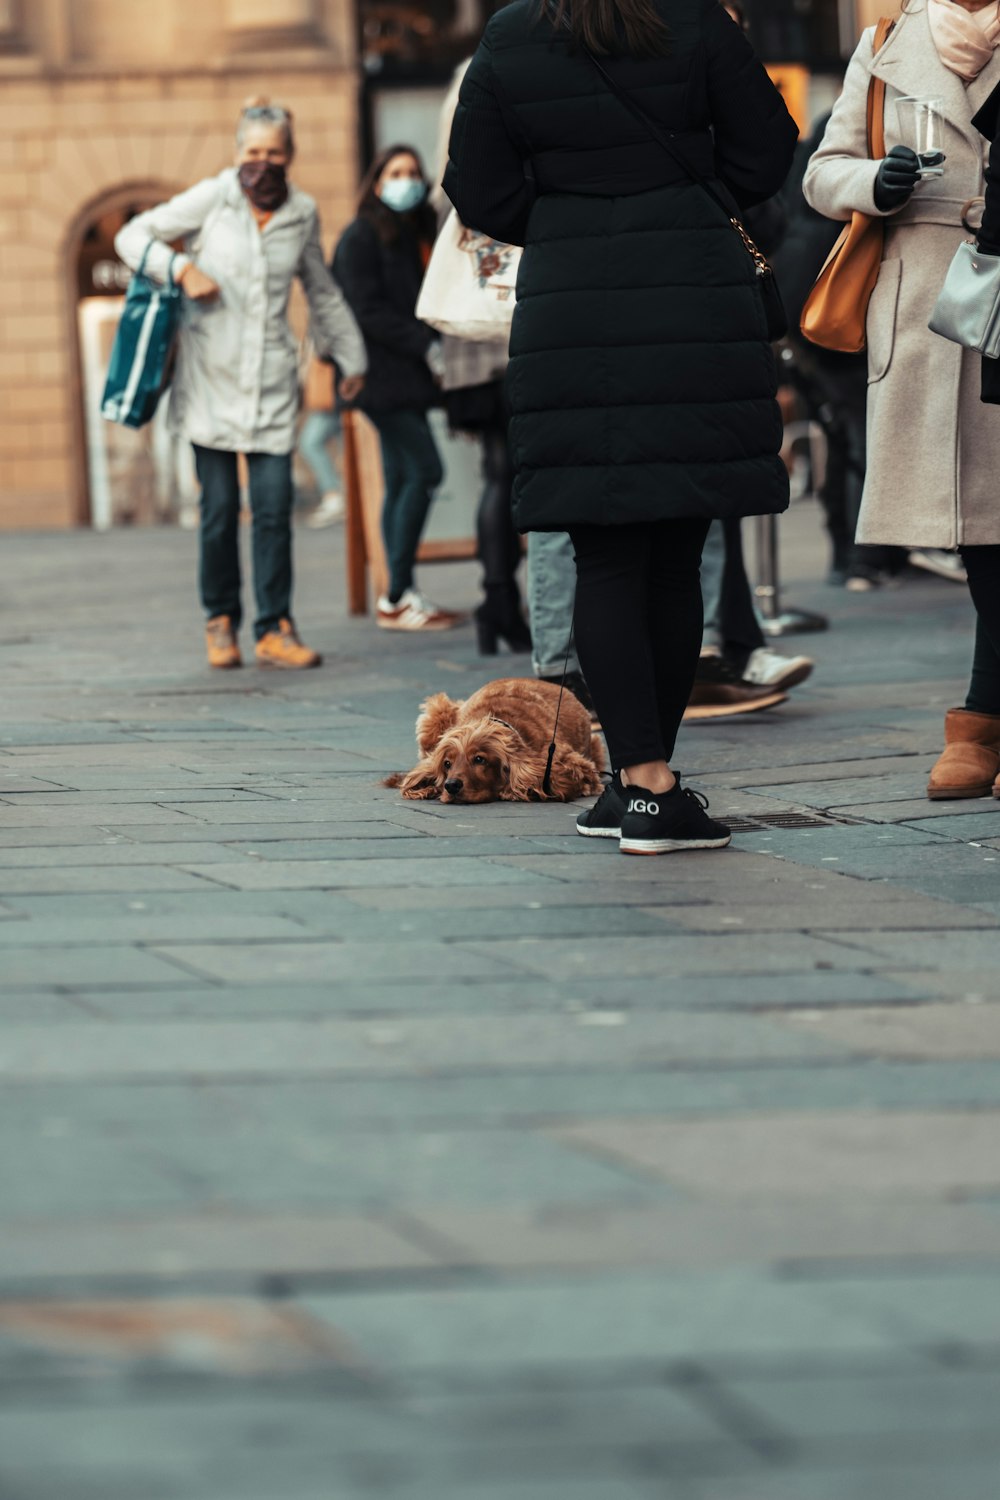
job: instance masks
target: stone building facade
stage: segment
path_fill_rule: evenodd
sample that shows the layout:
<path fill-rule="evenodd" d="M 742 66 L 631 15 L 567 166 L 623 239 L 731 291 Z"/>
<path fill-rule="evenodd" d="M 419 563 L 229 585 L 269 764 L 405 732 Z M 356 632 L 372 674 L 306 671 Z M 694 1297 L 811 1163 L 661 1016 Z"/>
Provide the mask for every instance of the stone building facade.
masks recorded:
<path fill-rule="evenodd" d="M 0 133 L 6 145 L 0 173 L 0 527 L 56 528 L 90 523 L 92 498 L 82 334 L 84 305 L 104 295 L 121 295 L 109 242 L 121 218 L 221 169 L 232 159 L 234 123 L 245 97 L 264 93 L 294 110 L 298 149 L 294 180 L 319 201 L 327 244 L 351 215 L 358 171 L 358 82 L 354 7 L 349 0 L 0 0 Z"/>

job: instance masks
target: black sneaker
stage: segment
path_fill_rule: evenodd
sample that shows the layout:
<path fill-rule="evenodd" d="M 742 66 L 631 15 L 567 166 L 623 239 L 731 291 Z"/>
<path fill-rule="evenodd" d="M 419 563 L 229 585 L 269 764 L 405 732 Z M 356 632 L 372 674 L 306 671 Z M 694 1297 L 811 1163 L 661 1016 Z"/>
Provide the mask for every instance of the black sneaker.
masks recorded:
<path fill-rule="evenodd" d="M 580 814 L 576 821 L 577 832 L 583 836 L 618 839 L 626 803 L 626 794 L 618 773 L 614 773 L 594 806 Z"/>
<path fill-rule="evenodd" d="M 621 825 L 620 851 L 627 854 L 663 854 L 688 849 L 709 849 L 726 847 L 731 841 L 731 829 L 707 816 L 707 799 L 690 789 L 682 788 L 679 779 L 674 788 L 665 793 L 654 793 L 634 785 L 626 787 L 627 805 Z"/>

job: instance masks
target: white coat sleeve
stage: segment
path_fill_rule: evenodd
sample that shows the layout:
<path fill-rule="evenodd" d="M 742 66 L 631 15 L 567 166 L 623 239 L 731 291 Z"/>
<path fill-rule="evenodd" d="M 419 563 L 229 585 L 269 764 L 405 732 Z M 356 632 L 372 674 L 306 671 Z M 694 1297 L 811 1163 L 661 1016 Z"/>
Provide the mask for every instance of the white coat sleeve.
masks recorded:
<path fill-rule="evenodd" d="M 310 331 L 317 354 L 335 362 L 342 376 L 349 377 L 366 373 L 368 362 L 364 338 L 338 284 L 325 264 L 321 245 L 318 214 L 314 214 L 312 224 L 299 262 L 298 271 L 310 308 Z"/>
<path fill-rule="evenodd" d="M 173 252 L 171 242 L 192 235 L 202 226 L 218 199 L 220 188 L 218 178 L 208 178 L 163 203 L 138 215 L 124 225 L 115 237 L 115 248 L 121 258 L 133 271 L 137 271 L 147 251 L 145 271 L 153 280 L 166 281 Z M 178 277 L 191 261 L 190 255 L 179 253 L 174 260 L 174 276 Z"/>
<path fill-rule="evenodd" d="M 848 221 L 855 211 L 882 218 L 887 215 L 875 205 L 874 187 L 880 163 L 869 158 L 867 136 L 867 102 L 873 56 L 874 28 L 864 32 L 847 70 L 843 90 L 835 106 L 819 147 L 810 159 L 803 181 L 803 193 L 810 206 L 825 217 L 838 221 Z"/>

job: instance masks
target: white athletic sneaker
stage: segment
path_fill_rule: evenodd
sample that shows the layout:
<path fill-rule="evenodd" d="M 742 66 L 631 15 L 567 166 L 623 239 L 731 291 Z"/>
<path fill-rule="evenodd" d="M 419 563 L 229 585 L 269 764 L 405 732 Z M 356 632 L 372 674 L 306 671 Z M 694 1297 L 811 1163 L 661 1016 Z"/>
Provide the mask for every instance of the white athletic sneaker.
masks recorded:
<path fill-rule="evenodd" d="M 756 686 L 768 687 L 776 691 L 785 691 L 804 682 L 812 673 L 814 666 L 813 660 L 805 656 L 788 657 L 762 646 L 752 652 L 741 675 L 743 681 Z"/>
<path fill-rule="evenodd" d="M 324 494 L 318 506 L 307 518 L 305 523 L 308 527 L 316 529 L 326 527 L 343 521 L 345 514 L 345 503 L 343 497 L 339 492 L 333 491 Z"/>
<path fill-rule="evenodd" d="M 967 580 L 967 574 L 960 555 L 956 552 L 951 552 L 940 549 L 921 549 L 908 552 L 908 561 L 911 566 L 924 570 L 950 581 L 965 584 Z"/>
<path fill-rule="evenodd" d="M 445 610 L 427 600 L 415 590 L 406 591 L 395 605 L 385 596 L 381 596 L 376 603 L 376 622 L 380 628 L 405 631 L 444 630 L 453 627 L 461 621 L 463 616 L 456 612 Z"/>

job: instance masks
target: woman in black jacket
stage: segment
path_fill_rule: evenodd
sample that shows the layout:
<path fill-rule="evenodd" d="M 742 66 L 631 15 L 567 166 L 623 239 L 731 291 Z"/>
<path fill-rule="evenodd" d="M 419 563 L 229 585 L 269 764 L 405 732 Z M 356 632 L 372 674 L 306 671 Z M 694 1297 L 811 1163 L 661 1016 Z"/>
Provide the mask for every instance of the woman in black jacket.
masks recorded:
<path fill-rule="evenodd" d="M 599 802 L 577 821 L 581 834 L 618 837 L 623 853 L 655 853 L 728 844 L 730 830 L 708 818 L 700 801 L 682 790 L 668 763 L 693 680 L 701 642 L 700 554 L 711 519 L 780 511 L 788 504 L 774 361 L 754 264 L 726 213 L 656 138 L 656 128 L 737 212 L 778 192 L 791 162 L 797 130 L 741 30 L 714 0 L 562 0 L 551 10 L 537 0 L 516 0 L 492 18 L 462 88 L 444 186 L 464 223 L 505 241 L 524 245 L 508 373 L 516 523 L 521 530 L 570 530 L 578 574 L 575 628 L 580 660 L 608 739 L 615 776 Z"/>
<path fill-rule="evenodd" d="M 415 317 L 416 303 L 436 232 L 436 215 L 428 203 L 428 183 L 417 153 L 411 147 L 396 145 L 378 154 L 362 184 L 357 217 L 347 226 L 337 246 L 331 269 L 365 337 L 370 375 L 358 404 L 379 431 L 385 482 L 382 523 L 389 571 L 389 590 L 376 603 L 376 621 L 381 628 L 403 630 L 441 630 L 456 624 L 461 616 L 434 605 L 416 590 L 413 577 L 416 555 L 433 495 L 443 476 L 441 460 L 427 420 L 427 410 L 440 399 L 428 360 L 438 335 Z"/>

